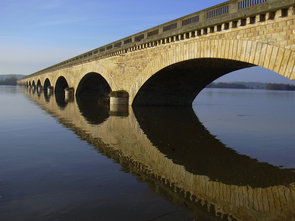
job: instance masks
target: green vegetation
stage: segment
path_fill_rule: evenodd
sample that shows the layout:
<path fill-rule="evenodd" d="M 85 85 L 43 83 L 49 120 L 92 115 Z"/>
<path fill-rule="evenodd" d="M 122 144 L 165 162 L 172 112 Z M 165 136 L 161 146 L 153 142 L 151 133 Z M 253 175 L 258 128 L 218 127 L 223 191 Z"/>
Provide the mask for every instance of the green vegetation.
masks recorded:
<path fill-rule="evenodd" d="M 17 78 L 14 76 L 10 76 L 12 77 L 1 79 L 0 80 L 0 85 L 17 85 Z"/>
<path fill-rule="evenodd" d="M 271 83 L 273 84 L 268 84 L 266 87 L 267 90 L 288 90 L 295 91 L 295 85 L 278 84 L 275 84 Z"/>
<path fill-rule="evenodd" d="M 219 83 L 212 83 L 207 86 L 207 88 L 227 88 L 242 89 L 247 89 L 249 88 L 245 85 L 241 83 L 227 83 L 221 82 Z"/>
<path fill-rule="evenodd" d="M 242 89 L 256 89 L 275 90 L 282 90 L 295 91 L 295 85 L 284 84 L 268 83 L 264 83 L 246 82 L 238 82 L 228 83 L 220 82 L 218 83 L 212 83 L 207 86 L 207 88 L 223 88 Z"/>
<path fill-rule="evenodd" d="M 128 97 L 128 92 L 124 90 L 119 90 L 117 91 L 113 91 L 108 95 L 111 97 Z"/>
<path fill-rule="evenodd" d="M 24 77 L 26 75 L 21 75 L 11 74 L 9 75 L 0 75 L 0 85 L 17 85 L 17 80 L 18 80 Z"/>

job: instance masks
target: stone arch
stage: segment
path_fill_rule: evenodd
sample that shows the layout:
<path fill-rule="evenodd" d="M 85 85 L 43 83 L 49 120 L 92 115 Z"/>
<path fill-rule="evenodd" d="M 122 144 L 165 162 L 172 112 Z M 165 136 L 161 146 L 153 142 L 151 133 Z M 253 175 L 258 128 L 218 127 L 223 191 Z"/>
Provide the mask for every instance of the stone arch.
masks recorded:
<path fill-rule="evenodd" d="M 67 106 L 67 102 L 65 100 L 65 92 L 64 90 L 69 87 L 68 83 L 65 77 L 61 76 L 59 76 L 56 82 L 55 87 L 55 98 L 57 105 L 61 108 L 59 109 L 63 109 Z"/>
<path fill-rule="evenodd" d="M 45 101 L 48 102 L 49 102 L 51 95 L 52 92 L 50 91 L 49 93 L 48 88 L 52 87 L 51 86 L 51 83 L 49 79 L 47 78 L 46 78 L 43 85 L 44 85 L 44 93 Z"/>
<path fill-rule="evenodd" d="M 295 78 L 293 70 L 294 66 L 295 54 L 291 50 L 255 41 L 241 40 L 206 40 L 199 39 L 197 40 L 190 40 L 185 43 L 181 42 L 160 46 L 159 51 L 160 52 L 146 58 L 151 60 L 144 69 L 142 74 L 135 80 L 136 84 L 132 85 L 130 89 L 130 100 L 133 105 L 191 105 L 190 98 L 183 102 L 176 97 L 170 101 L 163 103 L 159 101 L 164 99 L 163 97 L 154 102 L 144 102 L 140 97 L 141 89 L 144 89 L 146 93 L 149 90 L 153 90 L 152 87 L 146 87 L 146 84 L 149 84 L 156 79 L 162 77 L 156 76 L 166 71 L 176 71 L 175 68 L 183 71 L 187 68 L 189 70 L 193 69 L 198 70 L 198 65 L 202 65 L 202 69 L 208 76 L 208 70 L 214 71 L 214 66 L 223 66 L 223 70 L 215 73 L 211 73 L 209 77 L 204 76 L 199 78 L 202 74 L 195 75 L 193 82 L 200 80 L 200 88 L 193 91 L 195 97 L 206 85 L 219 77 L 233 71 L 252 66 L 259 66 L 273 71 L 283 76 L 291 79 Z M 151 101 L 155 98 L 156 94 L 152 97 L 147 97 L 145 92 L 146 99 Z M 177 73 L 174 73 L 175 80 L 180 78 Z M 223 64 L 234 65 L 228 69 Z M 181 67 L 182 64 L 187 64 L 187 67 Z M 199 60 L 204 62 L 194 62 Z M 205 65 L 207 62 L 208 66 Z"/>
<path fill-rule="evenodd" d="M 200 59 L 194 59 L 181 62 L 171 65 L 159 71 L 150 77 L 139 90 L 132 105 L 137 106 L 190 106 L 197 95 L 204 87 L 216 79 L 225 74 L 236 70 L 253 66 L 248 63 L 223 59 L 217 59 L 204 58 Z"/>
<path fill-rule="evenodd" d="M 41 80 L 39 78 L 37 82 L 37 87 L 42 87 Z"/>
<path fill-rule="evenodd" d="M 98 99 L 101 98 L 107 98 L 109 93 L 111 92 L 111 88 L 109 84 L 105 78 L 101 75 L 95 72 L 90 72 L 83 76 L 79 83 L 77 87 L 76 93 L 76 97 L 85 97 Z"/>
<path fill-rule="evenodd" d="M 44 90 L 48 90 L 46 89 L 51 86 L 51 83 L 49 79 L 47 77 L 44 82 Z"/>
<path fill-rule="evenodd" d="M 35 87 L 36 87 L 36 84 L 34 79 L 32 82 L 32 86 Z"/>
<path fill-rule="evenodd" d="M 65 77 L 61 76 L 59 77 L 58 78 L 55 85 L 55 93 L 59 93 L 64 94 L 64 89 L 68 88 L 69 86 L 67 81 Z"/>

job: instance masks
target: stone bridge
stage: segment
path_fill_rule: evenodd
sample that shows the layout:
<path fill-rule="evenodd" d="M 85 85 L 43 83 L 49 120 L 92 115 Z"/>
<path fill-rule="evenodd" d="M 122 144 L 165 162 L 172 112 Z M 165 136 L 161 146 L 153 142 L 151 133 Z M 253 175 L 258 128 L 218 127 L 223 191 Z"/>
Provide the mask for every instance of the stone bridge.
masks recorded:
<path fill-rule="evenodd" d="M 110 114 L 107 107 L 87 100 L 61 104 L 57 102 L 55 96 L 46 97 L 41 93 L 33 93 L 33 90 L 28 90 L 27 96 L 69 129 L 93 146 L 100 152 L 121 165 L 123 171 L 132 173 L 140 180 L 148 183 L 151 188 L 168 200 L 181 205 L 186 205 L 192 210 L 196 220 L 216 220 L 208 217 L 216 216 L 224 220 L 266 220 L 286 220 L 295 221 L 295 174 L 293 170 L 276 167 L 237 153 L 223 144 L 207 131 L 199 121 L 191 108 L 152 108 L 146 107 L 137 109 L 129 107 L 129 112 L 123 116 Z M 179 130 L 185 135 L 180 135 Z"/>
<path fill-rule="evenodd" d="M 133 35 L 80 55 L 30 75 L 22 79 L 17 83 L 40 89 L 54 88 L 56 92 L 62 92 L 69 87 L 76 96 L 89 95 L 95 95 L 101 97 L 107 97 L 111 91 L 125 90 L 129 93 L 129 105 L 190 105 L 198 93 L 207 85 L 221 76 L 233 71 L 253 66 L 264 67 L 290 79 L 295 81 L 295 0 L 231 0 L 221 4 L 183 17 Z"/>

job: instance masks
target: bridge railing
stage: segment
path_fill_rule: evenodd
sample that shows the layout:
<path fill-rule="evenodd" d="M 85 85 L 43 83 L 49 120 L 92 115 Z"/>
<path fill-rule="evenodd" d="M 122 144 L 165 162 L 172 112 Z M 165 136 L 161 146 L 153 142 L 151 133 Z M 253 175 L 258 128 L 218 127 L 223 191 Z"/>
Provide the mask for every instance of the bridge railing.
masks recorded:
<path fill-rule="evenodd" d="M 239 1 L 238 4 L 238 8 L 239 10 L 249 7 L 259 4 L 266 2 L 268 1 L 266 0 L 241 0 L 243 1 Z"/>
<path fill-rule="evenodd" d="M 79 64 L 107 57 L 120 55 L 135 50 L 139 50 L 143 48 L 156 46 L 160 44 L 164 44 L 173 41 L 177 41 L 208 34 L 217 31 L 226 30 L 230 28 L 229 26 L 230 22 L 232 28 L 237 28 L 239 19 L 242 27 L 246 24 L 246 18 L 250 16 L 250 24 L 255 22 L 252 17 L 259 14 L 261 17 L 260 21 L 264 21 L 266 13 L 271 11 L 274 12 L 279 9 L 290 7 L 295 5 L 295 0 L 231 0 L 220 4 L 188 15 L 141 32 L 87 52 L 37 72 L 26 77 L 27 78 L 33 76 Z"/>

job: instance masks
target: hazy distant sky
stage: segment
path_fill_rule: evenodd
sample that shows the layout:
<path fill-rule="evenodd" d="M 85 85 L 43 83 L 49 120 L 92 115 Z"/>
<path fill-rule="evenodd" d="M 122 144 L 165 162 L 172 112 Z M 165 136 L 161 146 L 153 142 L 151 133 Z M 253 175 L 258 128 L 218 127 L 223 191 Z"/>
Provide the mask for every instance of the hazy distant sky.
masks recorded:
<path fill-rule="evenodd" d="M 152 27 L 223 2 L 222 0 L 171 0 L 151 0 L 147 1 L 127 0 L 122 1 L 114 0 L 50 0 L 46 1 L 34 0 L 0 0 L 0 74 L 29 74 L 79 54 Z M 245 80 L 253 81 L 257 80 L 270 82 L 277 81 L 289 82 L 276 74 L 267 72 L 258 68 L 254 68 L 254 72 L 258 70 L 260 75 L 254 74 L 252 69 L 244 71 L 240 74 L 224 76 L 226 81 L 244 79 L 247 74 L 250 73 L 249 77 Z"/>

